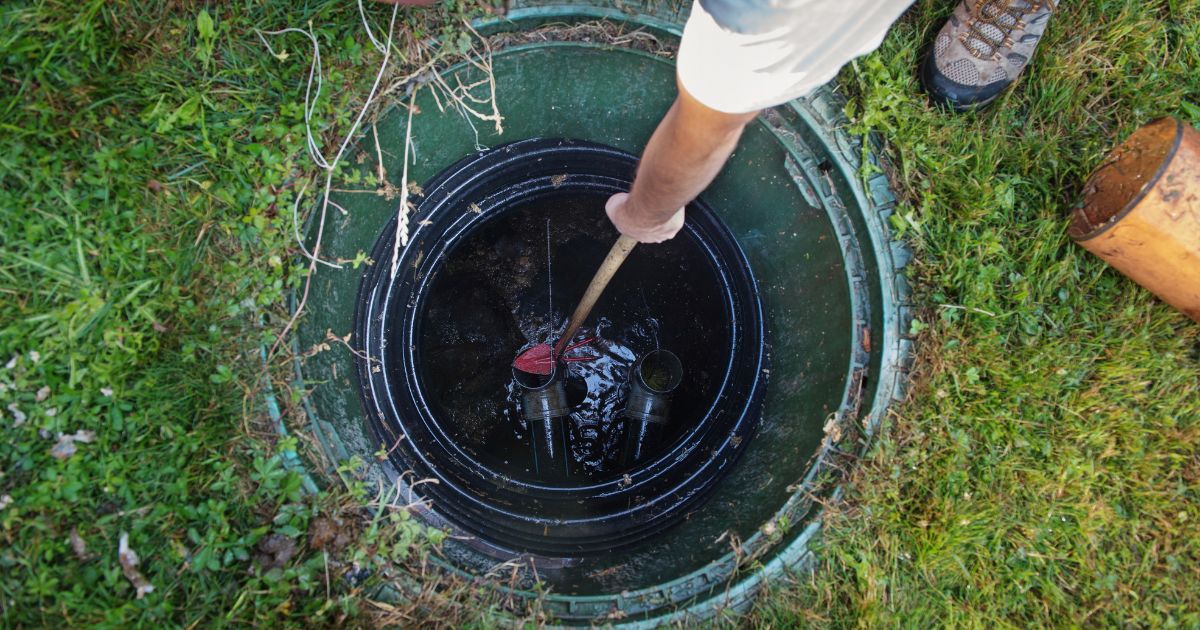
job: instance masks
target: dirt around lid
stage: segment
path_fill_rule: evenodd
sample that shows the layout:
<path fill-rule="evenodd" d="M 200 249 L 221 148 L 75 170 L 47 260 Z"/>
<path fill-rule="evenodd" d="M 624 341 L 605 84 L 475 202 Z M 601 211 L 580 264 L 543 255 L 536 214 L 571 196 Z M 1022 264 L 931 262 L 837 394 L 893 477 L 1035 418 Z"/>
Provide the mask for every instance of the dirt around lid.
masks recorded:
<path fill-rule="evenodd" d="M 1085 240 L 1097 230 L 1119 219 L 1123 212 L 1139 199 L 1144 190 L 1156 183 L 1164 163 L 1169 160 L 1176 143 L 1180 123 L 1169 117 L 1144 125 L 1108 156 L 1103 164 L 1094 172 L 1084 186 L 1084 205 L 1073 213 L 1069 234 L 1076 240 Z"/>

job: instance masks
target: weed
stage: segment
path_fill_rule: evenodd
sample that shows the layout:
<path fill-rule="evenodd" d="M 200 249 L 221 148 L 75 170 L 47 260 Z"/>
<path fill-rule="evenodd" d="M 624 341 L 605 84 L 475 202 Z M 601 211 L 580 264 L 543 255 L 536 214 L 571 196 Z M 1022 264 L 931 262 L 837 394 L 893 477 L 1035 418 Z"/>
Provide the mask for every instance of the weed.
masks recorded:
<path fill-rule="evenodd" d="M 277 56 L 266 54 L 253 29 L 311 23 L 327 57 L 325 81 L 332 86 L 313 114 L 319 143 L 345 129 L 371 77 L 358 68 L 373 56 L 352 2 L 210 4 L 170 2 L 15 2 L 1 8 L 0 132 L 6 149 L 0 159 L 0 448 L 0 624 L 5 626 L 333 624 L 378 613 L 363 600 L 392 571 L 426 572 L 442 533 L 418 526 L 403 512 L 360 514 L 341 490 L 306 496 L 299 476 L 282 465 L 280 454 L 296 447 L 290 439 L 276 442 L 256 409 L 263 368 L 258 348 L 283 326 L 285 297 L 305 279 L 293 248 L 291 203 L 311 171 L 305 156 L 304 112 L 296 81 L 307 69 L 305 41 L 280 41 Z M 404 34 L 425 40 L 478 11 L 473 5 L 451 3 L 405 14 Z M 320 518 L 371 524 L 338 548 L 315 549 L 308 532 Z M 478 606 L 460 618 L 483 618 L 491 608 L 477 595 Z M 372 6 L 372 20 L 385 20 L 385 8 Z"/>
<path fill-rule="evenodd" d="M 1200 328 L 1067 239 L 1067 217 L 1089 172 L 1135 127 L 1165 114 L 1200 123 L 1194 103 L 1200 88 L 1200 3 L 1190 1 L 1064 3 L 1028 72 L 993 108 L 977 114 L 955 115 L 936 110 L 920 95 L 915 68 L 952 3 L 921 1 L 892 31 L 882 49 L 843 74 L 857 131 L 878 130 L 897 165 L 893 180 L 903 200 L 897 225 L 917 250 L 913 271 L 921 312 L 911 331 L 921 337 L 918 383 L 856 475 L 846 503 L 829 518 L 816 572 L 777 592 L 754 616 L 756 625 L 1025 627 L 1069 625 L 1194 626 L 1200 623 L 1200 478 L 1196 455 L 1200 437 Z"/>

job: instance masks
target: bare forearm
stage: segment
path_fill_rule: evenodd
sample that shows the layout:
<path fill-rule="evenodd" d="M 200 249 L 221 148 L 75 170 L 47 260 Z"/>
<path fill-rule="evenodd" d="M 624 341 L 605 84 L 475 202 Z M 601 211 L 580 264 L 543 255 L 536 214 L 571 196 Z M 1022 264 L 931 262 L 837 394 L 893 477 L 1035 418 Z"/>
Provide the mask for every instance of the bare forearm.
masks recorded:
<path fill-rule="evenodd" d="M 743 127 L 714 130 L 714 135 L 698 134 L 677 102 L 668 113 L 652 137 L 645 150 L 630 196 L 633 211 L 650 220 L 661 222 L 692 200 L 714 179 L 735 147 Z"/>
<path fill-rule="evenodd" d="M 696 101 L 681 87 L 679 96 L 653 134 L 644 152 L 630 194 L 615 196 L 609 203 L 609 215 L 619 230 L 644 242 L 656 242 L 671 238 L 683 224 L 682 208 L 711 183 L 735 147 L 745 124 L 754 118 L 755 113 L 727 114 L 710 109 Z"/>

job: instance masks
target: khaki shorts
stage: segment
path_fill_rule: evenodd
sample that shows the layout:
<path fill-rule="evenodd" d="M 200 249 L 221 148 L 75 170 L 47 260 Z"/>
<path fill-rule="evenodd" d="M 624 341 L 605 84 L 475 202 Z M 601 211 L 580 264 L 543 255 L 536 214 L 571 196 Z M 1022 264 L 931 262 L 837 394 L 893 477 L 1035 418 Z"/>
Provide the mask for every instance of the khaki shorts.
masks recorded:
<path fill-rule="evenodd" d="M 906 0 L 782 0 L 772 10 L 778 17 L 778 25 L 763 33 L 741 34 L 724 28 L 696 1 L 685 27 L 678 55 L 677 69 L 680 82 L 689 93 L 706 106 L 727 113 L 745 113 L 777 105 L 802 96 L 833 79 L 846 63 L 877 48 L 891 25 L 913 1 Z"/>

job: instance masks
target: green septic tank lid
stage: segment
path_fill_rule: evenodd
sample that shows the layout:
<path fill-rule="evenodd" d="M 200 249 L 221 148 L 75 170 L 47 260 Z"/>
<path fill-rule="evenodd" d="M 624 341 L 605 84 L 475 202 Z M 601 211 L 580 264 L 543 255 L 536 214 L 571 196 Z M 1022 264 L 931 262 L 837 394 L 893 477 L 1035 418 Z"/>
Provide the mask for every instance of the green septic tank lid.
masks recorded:
<path fill-rule="evenodd" d="M 770 329 L 771 372 L 760 428 L 727 476 L 684 522 L 633 549 L 583 559 L 535 558 L 537 575 L 552 594 L 516 593 L 540 599 L 546 611 L 566 623 L 618 618 L 649 624 L 709 617 L 720 610 L 744 608 L 765 581 L 804 566 L 811 558 L 809 543 L 820 529 L 822 508 L 812 497 L 838 497 L 845 456 L 861 454 L 891 404 L 902 395 L 911 349 L 906 281 L 900 271 L 910 255 L 887 230 L 894 200 L 874 155 L 843 130 L 842 102 L 826 87 L 809 97 L 770 110 L 749 126 L 726 168 L 702 196 L 732 231 L 758 279 Z M 602 143 L 637 154 L 675 96 L 672 52 L 688 6 L 650 2 L 616 8 L 583 4 L 535 6 L 519 2 L 504 18 L 475 25 L 494 45 L 491 67 L 504 130 L 440 104 L 429 88 L 416 92 L 409 181 L 421 184 L 476 150 L 534 137 L 566 137 Z M 304 402 L 310 430 L 335 465 L 357 455 L 372 464 L 368 475 L 411 492 L 393 465 L 375 462 L 380 446 L 365 424 L 352 355 L 344 347 L 296 360 L 296 382 L 311 394 Z M 362 270 L 321 268 L 313 279 L 308 309 L 296 332 L 297 349 L 323 342 L 327 329 L 343 334 L 352 328 Z M 371 249 L 396 211 L 397 200 L 371 194 L 336 193 L 335 201 L 349 212 L 328 225 L 321 248 L 326 257 L 350 259 Z M 450 539 L 443 548 L 448 570 L 480 576 L 511 553 L 481 540 L 467 545 Z M 400 173 L 407 111 L 394 107 L 379 117 L 375 130 L 388 173 Z M 471 85 L 487 77 L 476 66 L 461 64 L 439 73 L 449 85 Z M 369 179 L 377 149 L 370 133 L 356 150 L 371 157 L 355 167 Z M 285 432 L 273 399 L 266 400 L 279 432 Z M 432 524 L 448 525 L 434 509 L 421 515 Z M 313 468 L 290 453 L 288 464 L 306 471 Z M 522 587 L 533 589 L 534 572 L 526 570 Z M 639 29 L 646 35 L 610 37 Z M 873 163 L 864 176 L 863 158 Z"/>

